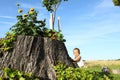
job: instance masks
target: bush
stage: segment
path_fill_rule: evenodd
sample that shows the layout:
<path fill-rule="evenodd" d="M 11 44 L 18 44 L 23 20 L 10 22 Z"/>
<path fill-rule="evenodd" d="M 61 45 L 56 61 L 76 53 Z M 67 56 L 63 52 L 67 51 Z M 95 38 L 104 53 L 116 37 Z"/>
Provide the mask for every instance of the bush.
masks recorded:
<path fill-rule="evenodd" d="M 16 70 L 8 68 L 5 68 L 3 69 L 4 73 L 4 77 L 2 78 L 0 78 L 0 80 L 41 80 L 30 73 L 26 73 Z"/>
<path fill-rule="evenodd" d="M 63 64 L 59 64 L 53 68 L 55 69 L 58 79 L 59 80 L 113 80 L 113 78 L 111 74 L 102 72 L 94 71 L 90 71 L 84 68 L 76 68 L 68 67 Z"/>

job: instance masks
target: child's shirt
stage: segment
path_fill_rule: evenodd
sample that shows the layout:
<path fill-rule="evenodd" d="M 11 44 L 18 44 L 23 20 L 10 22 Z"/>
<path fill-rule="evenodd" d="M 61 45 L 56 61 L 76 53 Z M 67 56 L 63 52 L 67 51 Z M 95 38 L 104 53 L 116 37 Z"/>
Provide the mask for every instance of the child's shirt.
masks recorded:
<path fill-rule="evenodd" d="M 81 58 L 77 63 L 79 67 L 80 67 L 84 66 L 84 61 L 83 63 L 82 56 Z"/>

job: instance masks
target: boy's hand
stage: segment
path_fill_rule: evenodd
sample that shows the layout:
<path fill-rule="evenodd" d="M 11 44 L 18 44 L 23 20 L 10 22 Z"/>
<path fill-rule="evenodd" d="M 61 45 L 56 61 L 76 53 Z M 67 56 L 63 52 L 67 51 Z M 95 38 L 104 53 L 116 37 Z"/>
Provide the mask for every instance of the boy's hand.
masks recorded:
<path fill-rule="evenodd" d="M 73 62 L 75 62 L 71 57 L 67 57 Z"/>

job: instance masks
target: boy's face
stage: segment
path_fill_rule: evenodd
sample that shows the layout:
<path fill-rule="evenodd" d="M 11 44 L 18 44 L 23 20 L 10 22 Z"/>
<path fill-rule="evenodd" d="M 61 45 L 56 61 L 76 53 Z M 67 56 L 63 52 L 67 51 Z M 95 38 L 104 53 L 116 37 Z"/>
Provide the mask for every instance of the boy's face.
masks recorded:
<path fill-rule="evenodd" d="M 79 54 L 78 50 L 73 50 L 73 54 L 76 56 L 80 55 Z"/>

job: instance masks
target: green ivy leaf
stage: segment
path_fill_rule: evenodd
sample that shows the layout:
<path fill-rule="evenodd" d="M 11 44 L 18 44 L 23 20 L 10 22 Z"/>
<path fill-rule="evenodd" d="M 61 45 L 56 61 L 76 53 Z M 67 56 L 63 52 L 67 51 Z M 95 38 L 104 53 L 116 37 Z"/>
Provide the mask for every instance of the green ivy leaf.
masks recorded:
<path fill-rule="evenodd" d="M 25 80 L 25 78 L 24 77 L 20 77 L 19 80 Z"/>
<path fill-rule="evenodd" d="M 1 77 L 0 80 L 3 80 Z"/>

